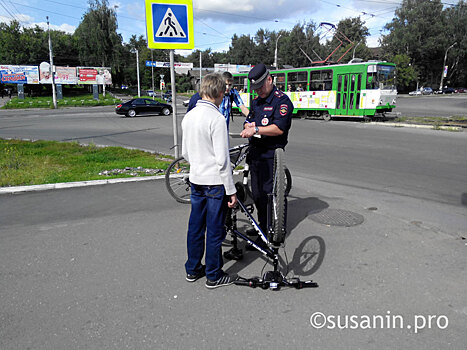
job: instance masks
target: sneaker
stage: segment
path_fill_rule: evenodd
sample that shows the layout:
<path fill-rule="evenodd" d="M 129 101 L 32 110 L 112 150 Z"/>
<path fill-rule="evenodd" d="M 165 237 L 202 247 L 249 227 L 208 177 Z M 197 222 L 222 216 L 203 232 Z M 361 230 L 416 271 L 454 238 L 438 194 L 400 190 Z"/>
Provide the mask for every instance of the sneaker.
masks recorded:
<path fill-rule="evenodd" d="M 237 279 L 238 281 L 238 275 L 231 275 L 225 274 L 217 280 L 216 281 L 212 281 L 208 279 L 207 278 L 206 284 L 205 284 L 207 288 L 212 289 L 233 284 Z"/>
<path fill-rule="evenodd" d="M 201 278 L 205 276 L 205 267 L 203 264 L 202 267 L 200 271 L 198 273 L 194 274 L 188 274 L 187 272 L 186 279 L 189 282 L 194 282 Z"/>

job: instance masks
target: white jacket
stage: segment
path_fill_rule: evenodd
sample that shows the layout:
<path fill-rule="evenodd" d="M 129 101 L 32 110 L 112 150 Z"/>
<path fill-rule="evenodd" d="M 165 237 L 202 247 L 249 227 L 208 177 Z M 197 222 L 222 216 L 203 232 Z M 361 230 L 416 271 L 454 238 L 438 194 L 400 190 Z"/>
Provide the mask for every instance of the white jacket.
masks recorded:
<path fill-rule="evenodd" d="M 226 122 L 224 117 L 213 103 L 205 100 L 199 100 L 194 108 L 186 114 L 181 124 L 183 133 L 182 146 L 182 155 L 190 164 L 190 182 L 199 185 L 224 185 L 227 196 L 236 193 L 230 161 L 228 136 Z"/>

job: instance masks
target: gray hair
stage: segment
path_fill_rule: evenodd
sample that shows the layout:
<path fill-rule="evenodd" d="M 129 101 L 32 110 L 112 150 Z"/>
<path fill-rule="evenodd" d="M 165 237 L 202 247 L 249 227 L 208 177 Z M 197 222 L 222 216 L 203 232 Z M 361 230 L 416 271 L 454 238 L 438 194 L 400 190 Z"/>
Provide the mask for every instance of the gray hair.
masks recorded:
<path fill-rule="evenodd" d="M 225 85 L 225 81 L 221 75 L 217 73 L 211 73 L 204 77 L 202 81 L 199 93 L 202 98 L 216 99 L 220 94 L 225 92 L 226 87 Z"/>

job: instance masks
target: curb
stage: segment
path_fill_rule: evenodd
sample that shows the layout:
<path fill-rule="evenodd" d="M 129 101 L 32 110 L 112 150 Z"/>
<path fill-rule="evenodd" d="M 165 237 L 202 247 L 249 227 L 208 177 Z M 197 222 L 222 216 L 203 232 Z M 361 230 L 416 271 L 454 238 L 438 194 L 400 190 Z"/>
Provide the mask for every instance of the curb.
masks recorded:
<path fill-rule="evenodd" d="M 0 195 L 5 194 L 12 194 L 26 192 L 38 191 L 42 191 L 56 189 L 61 189 L 81 187 L 102 185 L 111 184 L 131 182 L 136 182 L 165 179 L 165 175 L 160 176 L 151 176 L 131 178 L 122 178 L 103 180 L 83 181 L 79 182 L 75 182 L 59 183 L 38 185 L 24 186 L 0 187 Z"/>
<path fill-rule="evenodd" d="M 417 124 L 397 123 L 377 122 L 370 122 L 371 125 L 387 126 L 396 127 L 405 127 L 414 128 L 431 129 L 435 130 L 439 129 L 444 130 L 450 130 L 461 131 L 462 129 L 461 127 L 453 126 L 437 126 L 429 125 Z"/>

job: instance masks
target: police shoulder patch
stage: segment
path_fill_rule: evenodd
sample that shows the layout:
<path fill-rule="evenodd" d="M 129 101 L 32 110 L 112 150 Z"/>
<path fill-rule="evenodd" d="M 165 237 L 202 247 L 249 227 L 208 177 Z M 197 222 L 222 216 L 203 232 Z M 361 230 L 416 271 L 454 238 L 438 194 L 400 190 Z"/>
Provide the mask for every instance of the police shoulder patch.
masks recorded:
<path fill-rule="evenodd" d="M 280 97 L 284 96 L 284 93 L 282 91 L 278 90 L 277 89 L 274 93 L 276 97 L 280 98 Z"/>
<path fill-rule="evenodd" d="M 280 104 L 280 114 L 281 116 L 285 116 L 287 114 L 288 110 L 288 106 L 286 104 L 282 104 L 281 106 Z"/>

